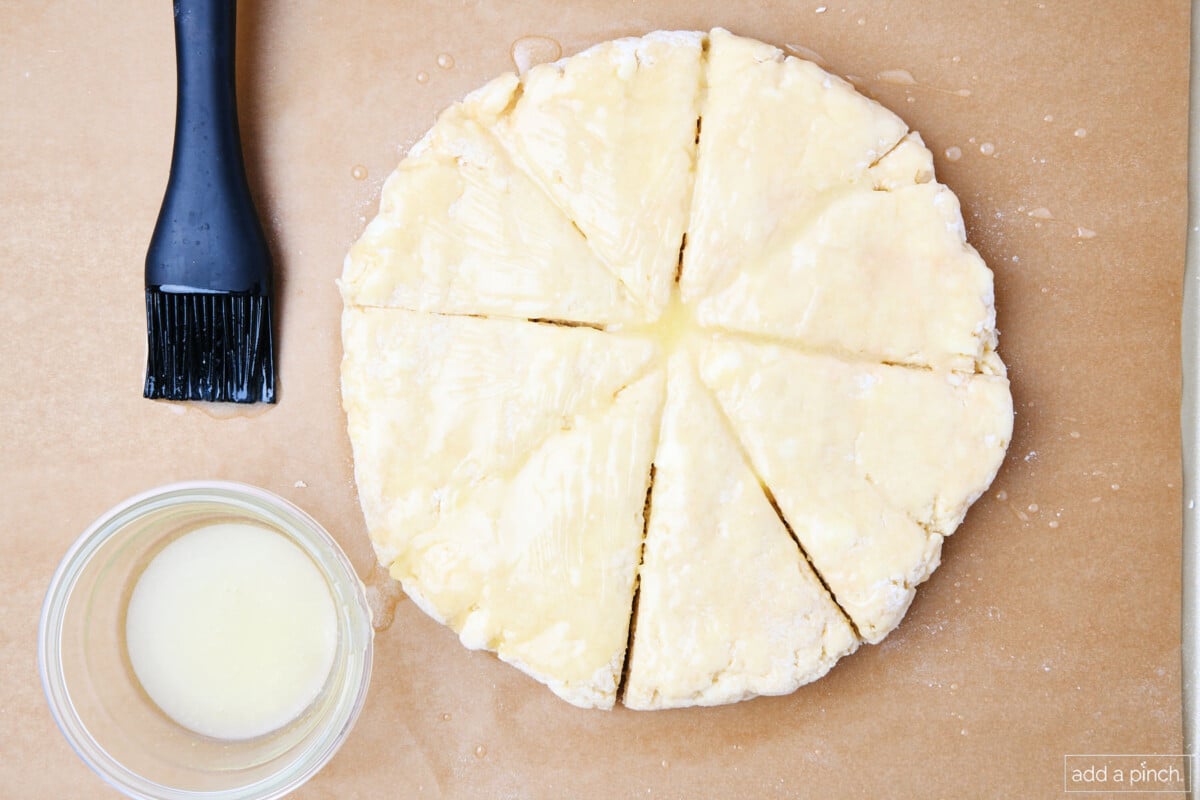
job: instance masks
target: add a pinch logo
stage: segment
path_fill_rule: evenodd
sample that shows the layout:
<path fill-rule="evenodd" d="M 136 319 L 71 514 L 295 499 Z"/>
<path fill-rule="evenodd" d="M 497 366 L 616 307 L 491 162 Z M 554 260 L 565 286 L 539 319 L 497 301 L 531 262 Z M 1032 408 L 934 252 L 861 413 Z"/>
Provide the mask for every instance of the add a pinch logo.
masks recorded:
<path fill-rule="evenodd" d="M 1064 788 L 1066 792 L 1095 793 L 1177 793 L 1190 791 L 1194 767 L 1193 756 L 1170 754 L 1069 754 L 1064 757 Z"/>

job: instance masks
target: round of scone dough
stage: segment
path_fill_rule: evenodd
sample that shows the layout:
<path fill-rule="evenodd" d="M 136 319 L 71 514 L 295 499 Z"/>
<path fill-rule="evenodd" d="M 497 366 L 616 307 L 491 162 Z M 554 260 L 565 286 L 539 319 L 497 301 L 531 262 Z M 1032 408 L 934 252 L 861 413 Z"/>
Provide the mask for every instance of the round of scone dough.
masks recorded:
<path fill-rule="evenodd" d="M 938 566 L 941 544 L 996 475 L 1012 434 L 1012 400 L 997 345 L 991 271 L 967 243 L 957 199 L 935 179 L 931 154 L 901 119 L 833 75 L 766 44 L 718 30 L 662 33 L 604 43 L 556 63 L 501 76 L 445 111 L 384 184 L 379 211 L 348 255 L 340 285 L 344 301 L 342 387 L 362 509 L 378 556 L 422 610 L 457 631 L 466 647 L 489 649 L 578 706 L 649 709 L 716 704 L 789 691 L 821 676 L 862 642 L 878 643 L 900 622 L 921 582 Z"/>

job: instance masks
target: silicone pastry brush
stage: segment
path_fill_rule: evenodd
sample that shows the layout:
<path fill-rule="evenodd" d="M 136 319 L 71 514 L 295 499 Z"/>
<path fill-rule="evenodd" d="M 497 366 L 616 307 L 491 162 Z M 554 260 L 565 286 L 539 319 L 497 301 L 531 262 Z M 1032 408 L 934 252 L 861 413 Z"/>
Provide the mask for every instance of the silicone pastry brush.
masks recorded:
<path fill-rule="evenodd" d="M 144 394 L 147 398 L 247 403 L 276 401 L 270 291 L 271 257 L 246 179 L 237 121 L 234 60 L 236 0 L 174 0 L 174 19 L 177 68 L 177 101 L 173 152 L 166 192 L 148 250 L 145 268 L 148 355 Z"/>

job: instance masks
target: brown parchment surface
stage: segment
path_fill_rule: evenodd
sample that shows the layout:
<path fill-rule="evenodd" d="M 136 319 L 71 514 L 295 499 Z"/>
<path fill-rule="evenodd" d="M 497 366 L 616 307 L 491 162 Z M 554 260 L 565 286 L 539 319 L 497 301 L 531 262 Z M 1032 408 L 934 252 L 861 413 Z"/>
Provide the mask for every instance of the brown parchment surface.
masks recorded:
<path fill-rule="evenodd" d="M 279 405 L 259 416 L 224 418 L 140 397 L 145 348 L 142 263 L 166 179 L 173 127 L 174 67 L 170 3 L 145 2 L 0 2 L 0 630 L 0 797 L 94 798 L 114 795 L 74 756 L 46 710 L 36 670 L 35 631 L 41 598 L 58 559 L 89 521 L 126 496 L 175 479 L 224 478 L 259 484 L 295 501 L 329 528 L 366 578 L 373 562 L 355 495 L 337 381 L 340 301 L 334 285 L 345 252 L 375 210 L 381 182 L 442 107 L 508 68 L 512 42 L 528 34 L 552 37 L 569 54 L 598 41 L 658 29 L 726 28 L 773 43 L 806 47 L 918 128 L 937 157 L 938 176 L 960 196 L 971 239 L 995 271 L 1002 355 L 1009 365 L 1018 413 L 1011 452 L 992 490 L 973 508 L 904 622 L 881 646 L 865 647 L 822 680 L 791 695 L 718 708 L 652 713 L 579 711 L 488 654 L 468 651 L 406 599 L 377 640 L 374 678 L 366 710 L 344 749 L 297 798 L 482 798 L 1055 797 L 1063 793 L 1065 753 L 1181 753 L 1179 334 L 1185 229 L 1189 3 L 990 0 L 906 2 L 518 1 L 243 2 L 239 18 L 239 102 L 251 181 L 278 261 Z"/>

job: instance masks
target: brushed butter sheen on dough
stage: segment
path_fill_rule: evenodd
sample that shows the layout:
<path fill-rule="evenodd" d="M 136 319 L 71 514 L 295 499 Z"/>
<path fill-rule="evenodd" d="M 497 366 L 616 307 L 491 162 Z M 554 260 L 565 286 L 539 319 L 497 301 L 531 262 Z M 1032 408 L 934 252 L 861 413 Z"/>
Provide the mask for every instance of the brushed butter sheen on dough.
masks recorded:
<path fill-rule="evenodd" d="M 697 378 L 690 353 L 680 351 L 670 358 L 665 412 L 654 462 L 656 469 L 640 581 L 637 627 L 623 702 L 633 709 L 651 709 L 726 703 L 760 695 L 783 694 L 823 675 L 839 658 L 857 649 L 857 636 L 812 571 L 776 513 L 713 400 Z"/>
<path fill-rule="evenodd" d="M 991 272 L 966 241 L 958 204 L 952 193 L 933 182 L 932 156 L 897 116 L 811 63 L 783 55 L 778 49 L 717 30 L 711 34 L 696 183 L 681 283 L 684 301 L 696 303 L 704 324 L 795 340 L 801 344 L 910 364 L 973 370 L 977 363 L 988 362 L 990 372 L 1003 368 L 990 356 L 996 345 Z"/>
<path fill-rule="evenodd" d="M 497 122 L 496 133 L 581 231 L 598 256 L 607 263 L 651 318 L 658 316 L 668 303 L 692 192 L 692 169 L 701 85 L 702 34 L 657 32 L 638 39 L 626 39 L 600 44 L 566 60 L 533 67 L 522 79 L 523 90 L 506 118 Z"/>
<path fill-rule="evenodd" d="M 771 345 L 733 341 L 721 337 L 701 355 L 701 376 L 717 397 L 758 473 L 765 479 L 811 561 L 867 642 L 879 642 L 903 617 L 918 585 L 938 566 L 942 539 L 959 525 L 969 505 L 992 480 L 1002 460 L 1012 432 L 1012 406 L 1007 380 L 997 376 L 925 371 L 893 365 L 852 363 L 831 356 L 806 354 Z"/>
<path fill-rule="evenodd" d="M 465 647 L 490 649 L 576 706 L 650 709 L 735 702 L 757 695 L 786 693 L 821 676 L 862 643 L 878 643 L 902 620 L 916 589 L 939 564 L 941 547 L 997 473 L 1012 435 L 1012 399 L 997 344 L 991 272 L 967 242 L 957 198 L 936 180 L 931 153 L 899 117 L 813 64 L 718 28 L 710 33 L 667 32 L 604 43 L 559 62 L 501 76 L 446 110 L 385 183 L 379 213 L 347 256 L 340 285 L 344 302 L 342 386 L 360 501 L 378 558 L 424 611 L 457 632 Z"/>
<path fill-rule="evenodd" d="M 620 281 L 592 252 L 582 234 L 514 163 L 486 126 L 491 108 L 508 104 L 516 85 L 514 80 L 498 80 L 442 114 L 432 130 L 383 185 L 380 211 L 347 256 L 341 288 L 348 305 L 391 307 L 442 313 L 465 313 L 607 323 L 635 319 L 638 305 Z"/>

